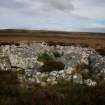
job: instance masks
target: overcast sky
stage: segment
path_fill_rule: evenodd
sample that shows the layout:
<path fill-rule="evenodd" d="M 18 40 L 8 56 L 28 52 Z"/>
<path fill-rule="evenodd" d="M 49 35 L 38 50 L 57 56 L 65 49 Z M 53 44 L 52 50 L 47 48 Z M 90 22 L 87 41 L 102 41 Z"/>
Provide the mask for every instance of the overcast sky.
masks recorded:
<path fill-rule="evenodd" d="M 33 29 L 43 29 L 69 31 L 86 31 L 105 32 L 105 0 L 0 0 L 0 28 L 17 28 L 22 29 L 20 28 Z"/>

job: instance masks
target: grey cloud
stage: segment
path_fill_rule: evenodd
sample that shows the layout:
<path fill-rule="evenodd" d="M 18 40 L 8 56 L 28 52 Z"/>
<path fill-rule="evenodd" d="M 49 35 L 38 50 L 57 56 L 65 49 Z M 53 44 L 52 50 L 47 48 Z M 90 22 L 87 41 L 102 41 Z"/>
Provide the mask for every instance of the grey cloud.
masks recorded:
<path fill-rule="evenodd" d="M 21 1 L 17 0 L 0 0 L 0 8 L 6 8 L 11 10 L 12 8 L 15 12 L 16 9 L 16 13 L 18 11 L 20 13 L 24 13 L 35 14 L 39 12 L 39 13 L 41 12 L 43 12 L 50 11 L 48 12 L 53 11 L 57 11 L 55 10 L 62 11 L 66 10 L 70 11 L 74 9 L 74 7 L 72 3 L 72 0 L 25 0 Z M 37 3 L 41 3 L 42 4 L 41 7 L 37 8 L 36 8 L 39 4 Z"/>
<path fill-rule="evenodd" d="M 81 1 L 88 5 L 95 6 L 104 6 L 105 4 L 105 0 L 83 0 Z"/>
<path fill-rule="evenodd" d="M 48 3 L 53 7 L 56 9 L 61 10 L 70 10 L 74 9 L 74 7 L 72 3 L 72 0 L 46 0 L 47 2 Z"/>
<path fill-rule="evenodd" d="M 9 14 L 7 15 L 13 14 L 15 13 L 19 15 L 19 14 L 24 15 L 30 17 L 35 17 L 39 16 L 40 18 L 40 16 L 50 18 L 56 18 L 54 19 L 64 18 L 68 20 L 72 19 L 81 20 L 89 20 L 89 18 L 85 17 L 80 16 L 82 15 L 78 15 L 71 12 L 74 11 L 75 11 L 75 6 L 74 8 L 73 0 L 0 0 L 0 12 L 1 16 L 3 14 Z"/>
<path fill-rule="evenodd" d="M 48 13 L 46 14 L 51 14 L 51 12 L 56 14 L 56 16 L 59 12 L 63 12 L 65 15 L 65 13 L 70 14 L 69 16 L 73 15 L 70 13 L 73 11 L 75 11 L 75 7 L 74 6 L 73 1 L 77 1 L 85 3 L 85 5 L 92 5 L 94 9 L 94 6 L 101 6 L 105 4 L 105 0 L 0 0 L 0 6 L 1 12 L 2 10 L 1 8 L 5 8 L 11 11 L 12 11 L 12 10 L 17 12 L 20 13 L 28 15 L 33 15 L 44 14 Z M 41 6 L 38 7 L 38 5 L 40 5 L 41 3 Z"/>
<path fill-rule="evenodd" d="M 7 1 L 3 0 L 0 0 L 0 7 L 3 8 L 14 9 L 23 8 L 25 6 L 24 3 L 19 2 L 15 0 L 5 0 Z"/>

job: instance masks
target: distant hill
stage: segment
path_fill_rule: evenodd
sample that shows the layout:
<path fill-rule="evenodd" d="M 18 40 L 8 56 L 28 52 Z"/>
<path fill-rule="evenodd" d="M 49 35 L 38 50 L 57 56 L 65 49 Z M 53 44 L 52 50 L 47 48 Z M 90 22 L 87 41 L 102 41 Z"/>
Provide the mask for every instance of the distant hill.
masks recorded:
<path fill-rule="evenodd" d="M 36 35 L 41 36 L 69 36 L 67 37 L 71 36 L 78 37 L 76 36 L 80 37 L 78 36 L 83 37 L 89 36 L 88 37 L 90 36 L 91 38 L 92 36 L 97 37 L 105 37 L 105 33 L 101 33 L 87 32 L 74 32 L 60 31 L 45 30 L 32 30 L 18 29 L 4 29 L 0 30 L 0 36 L 5 36 L 3 35 L 10 36 L 15 35 L 13 36 L 18 35 L 33 35 L 31 36 L 35 35 L 38 36 Z"/>

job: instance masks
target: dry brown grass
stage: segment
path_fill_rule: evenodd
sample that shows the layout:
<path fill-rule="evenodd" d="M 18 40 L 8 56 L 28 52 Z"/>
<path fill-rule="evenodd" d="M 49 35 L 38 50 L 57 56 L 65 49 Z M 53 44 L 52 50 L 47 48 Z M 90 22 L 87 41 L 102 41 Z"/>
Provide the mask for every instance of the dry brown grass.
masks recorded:
<path fill-rule="evenodd" d="M 37 41 L 35 42 L 40 42 L 44 41 L 50 43 L 50 45 L 52 41 L 54 45 L 55 44 L 68 45 L 74 44 L 75 45 L 81 45 L 85 46 L 84 45 L 92 47 L 97 49 L 98 47 L 98 49 L 103 48 L 105 48 L 105 34 L 103 33 L 104 34 L 100 33 L 90 33 L 82 32 L 84 33 L 78 32 L 60 32 L 44 31 L 35 31 L 29 32 L 31 31 L 27 32 L 29 31 L 25 32 L 24 31 L 22 32 L 14 32 L 8 31 L 10 32 L 3 31 L 5 32 L 0 32 L 0 42 L 9 42 L 7 43 L 15 42 L 15 43 L 19 41 L 23 41 L 23 40 L 28 42 Z"/>

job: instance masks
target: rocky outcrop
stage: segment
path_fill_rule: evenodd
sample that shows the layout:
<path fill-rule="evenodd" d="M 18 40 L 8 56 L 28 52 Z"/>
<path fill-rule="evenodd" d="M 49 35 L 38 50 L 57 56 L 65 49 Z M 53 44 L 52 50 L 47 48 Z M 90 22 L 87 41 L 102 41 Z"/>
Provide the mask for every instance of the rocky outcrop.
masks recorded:
<path fill-rule="evenodd" d="M 0 69 L 3 70 L 11 70 L 11 64 L 10 60 L 8 56 L 0 56 Z"/>
<path fill-rule="evenodd" d="M 26 81 L 40 83 L 43 85 L 47 84 L 45 83 L 49 83 L 53 84 L 57 83 L 57 80 L 62 79 L 69 80 L 73 79 L 74 81 L 82 83 L 83 81 L 83 71 L 82 69 L 84 69 L 86 70 L 93 75 L 102 75 L 104 79 L 105 77 L 105 57 L 98 54 L 94 49 L 90 48 L 86 48 L 70 46 L 62 46 L 58 45 L 54 46 L 50 46 L 43 42 L 44 43 L 34 43 L 36 42 L 30 43 L 20 42 L 18 46 L 13 44 L 14 45 L 1 45 L 0 48 L 0 69 L 3 70 L 13 70 L 11 69 L 15 67 L 15 71 L 16 69 L 18 71 L 19 69 L 24 70 L 25 71 L 24 76 L 22 75 L 20 75 L 24 77 L 25 82 Z M 50 60 L 48 65 L 47 66 L 48 67 L 50 68 L 49 71 L 45 71 L 41 72 L 40 71 L 41 68 L 46 67 L 45 65 L 46 63 L 46 59 L 49 60 Z M 84 68 L 76 68 L 77 65 L 85 65 L 86 67 Z M 42 54 L 44 55 L 42 56 L 44 60 L 39 60 L 39 55 L 40 55 Z M 89 82 L 93 80 L 88 80 L 91 78 L 86 78 L 88 79 L 84 82 L 91 84 Z M 53 65 L 55 65 L 55 67 L 50 67 Z M 61 62 L 58 64 L 55 62 L 57 62 Z M 61 64 L 62 67 L 60 67 L 60 64 Z M 59 70 L 57 70 L 58 68 L 59 65 Z M 45 53 L 47 54 L 43 54 L 44 53 Z M 20 68 L 18 69 L 16 68 Z M 51 72 L 50 70 L 51 68 Z M 82 70 L 82 72 L 80 71 Z M 22 77 L 18 77 L 20 78 Z"/>

